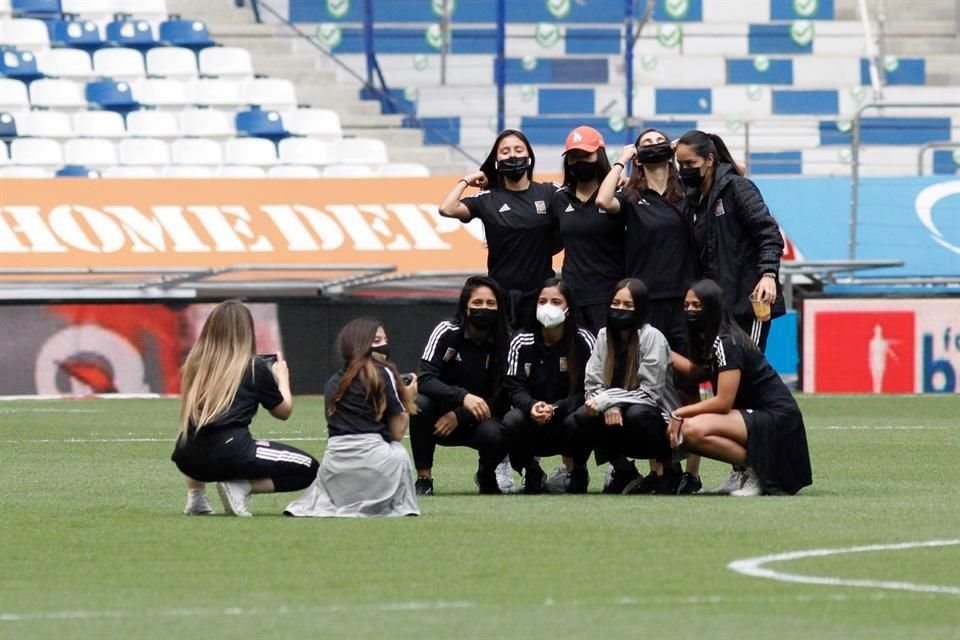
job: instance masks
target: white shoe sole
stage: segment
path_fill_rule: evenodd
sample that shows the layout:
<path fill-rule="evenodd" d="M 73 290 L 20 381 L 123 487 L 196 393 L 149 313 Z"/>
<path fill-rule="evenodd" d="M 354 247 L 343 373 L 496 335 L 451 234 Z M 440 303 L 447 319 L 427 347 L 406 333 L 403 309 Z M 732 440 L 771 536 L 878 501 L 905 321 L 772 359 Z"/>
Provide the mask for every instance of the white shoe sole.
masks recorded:
<path fill-rule="evenodd" d="M 241 505 L 235 505 L 231 495 L 230 494 L 230 489 L 225 486 L 225 483 L 217 483 L 217 488 L 225 510 L 226 514 L 241 517 L 252 517 L 252 513 L 251 513 Z"/>

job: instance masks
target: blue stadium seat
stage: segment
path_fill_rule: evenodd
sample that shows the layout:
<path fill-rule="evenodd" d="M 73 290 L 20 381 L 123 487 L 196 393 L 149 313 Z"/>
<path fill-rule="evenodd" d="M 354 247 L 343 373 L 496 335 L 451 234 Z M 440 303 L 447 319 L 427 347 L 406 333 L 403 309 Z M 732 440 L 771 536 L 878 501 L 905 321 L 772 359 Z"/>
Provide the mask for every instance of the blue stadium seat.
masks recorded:
<path fill-rule="evenodd" d="M 655 89 L 655 106 L 657 114 L 684 114 L 699 115 L 712 113 L 712 91 L 708 88 L 693 88 L 689 89 Z"/>
<path fill-rule="evenodd" d="M 577 114 L 592 115 L 596 113 L 595 92 L 593 88 L 577 89 L 543 88 L 538 91 L 538 112 L 543 115 L 554 115 Z"/>
<path fill-rule="evenodd" d="M 77 165 L 65 165 L 56 171 L 55 176 L 58 177 L 94 178 L 98 178 L 101 177 L 100 171 L 83 166 Z"/>
<path fill-rule="evenodd" d="M 11 7 L 14 16 L 21 17 L 44 19 L 61 18 L 61 9 L 60 0 L 12 0 Z"/>
<path fill-rule="evenodd" d="M 960 175 L 960 151 L 942 150 L 936 150 L 933 154 L 933 174 L 938 175 Z"/>
<path fill-rule="evenodd" d="M 290 132 L 286 130 L 281 115 L 277 111 L 254 109 L 236 114 L 236 128 L 239 133 L 249 136 L 269 139 L 276 142 L 291 136 Z"/>
<path fill-rule="evenodd" d="M 155 47 L 160 46 L 149 23 L 142 20 L 117 20 L 106 24 L 106 40 L 112 46 L 116 46 L 135 49 L 144 52 Z"/>
<path fill-rule="evenodd" d="M 104 41 L 96 24 L 91 21 L 77 21 L 55 20 L 48 22 L 51 43 L 55 46 L 81 49 L 89 52 L 99 49 L 105 45 Z"/>
<path fill-rule="evenodd" d="M 38 71 L 36 57 L 30 52 L 7 49 L 0 51 L 0 75 L 28 83 L 36 79 L 44 77 L 44 75 Z"/>
<path fill-rule="evenodd" d="M 949 140 L 951 136 L 951 118 L 917 118 L 875 117 L 861 119 L 861 143 L 867 145 L 920 145 L 930 142 Z M 821 121 L 819 127 L 820 131 L 821 145 L 851 145 L 851 133 L 850 128 L 834 121 Z"/>
<path fill-rule="evenodd" d="M 159 40 L 166 44 L 188 48 L 196 51 L 216 44 L 211 40 L 207 27 L 203 22 L 188 20 L 169 20 L 159 24 Z"/>
<path fill-rule="evenodd" d="M 835 90 L 773 90 L 772 95 L 772 113 L 778 115 L 835 115 L 839 113 L 839 92 Z"/>
<path fill-rule="evenodd" d="M 118 82 L 111 80 L 102 80 L 86 83 L 85 95 L 88 102 L 98 105 L 101 109 L 113 111 L 121 114 L 125 114 L 140 108 L 140 104 L 133 97 L 130 85 L 126 82 Z"/>
<path fill-rule="evenodd" d="M 17 136 L 17 130 L 15 118 L 12 114 L 5 112 L 0 112 L 0 139 L 9 139 Z"/>

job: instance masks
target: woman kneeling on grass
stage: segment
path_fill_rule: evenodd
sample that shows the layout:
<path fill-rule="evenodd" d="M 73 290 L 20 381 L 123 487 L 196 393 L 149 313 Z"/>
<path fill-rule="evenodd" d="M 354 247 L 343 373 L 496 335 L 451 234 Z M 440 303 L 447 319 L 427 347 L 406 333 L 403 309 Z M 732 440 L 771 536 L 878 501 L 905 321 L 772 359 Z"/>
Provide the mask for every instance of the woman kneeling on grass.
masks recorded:
<path fill-rule="evenodd" d="M 414 484 L 413 466 L 401 441 L 407 430 L 409 417 L 404 408 L 412 393 L 398 381 L 397 369 L 389 359 L 389 347 L 384 329 L 378 321 L 366 317 L 350 321 L 341 331 L 337 339 L 337 348 L 343 360 L 343 367 L 328 380 L 324 391 L 328 426 L 328 445 L 314 483 L 301 498 L 287 506 L 284 513 L 291 516 L 332 517 L 413 516 L 420 515 Z"/>
<path fill-rule="evenodd" d="M 737 496 L 755 496 L 767 493 L 795 493 L 812 482 L 809 455 L 802 415 L 791 393 L 756 345 L 731 316 L 725 304 L 723 291 L 713 280 L 705 279 L 693 284 L 686 293 L 684 307 L 690 335 L 692 363 L 678 356 L 673 359 L 680 374 L 696 377 L 700 366 L 707 370 L 715 391 L 715 396 L 695 404 L 680 407 L 673 412 L 668 432 L 671 445 L 745 469 L 741 486 L 730 494 Z"/>
<path fill-rule="evenodd" d="M 256 355 L 254 324 L 249 310 L 240 302 L 228 301 L 217 305 L 205 322 L 198 340 L 189 353 L 183 367 L 181 385 L 182 401 L 180 431 L 172 459 L 187 478 L 188 495 L 184 515 L 205 515 L 213 513 L 205 491 L 205 482 L 216 482 L 226 513 L 238 516 L 250 516 L 248 501 L 250 493 L 296 492 L 310 485 L 320 464 L 313 457 L 293 447 L 272 441 L 254 440 L 249 430 L 250 423 L 261 404 L 277 419 L 285 420 L 292 414 L 293 404 L 286 362 L 280 356 L 274 361 Z"/>

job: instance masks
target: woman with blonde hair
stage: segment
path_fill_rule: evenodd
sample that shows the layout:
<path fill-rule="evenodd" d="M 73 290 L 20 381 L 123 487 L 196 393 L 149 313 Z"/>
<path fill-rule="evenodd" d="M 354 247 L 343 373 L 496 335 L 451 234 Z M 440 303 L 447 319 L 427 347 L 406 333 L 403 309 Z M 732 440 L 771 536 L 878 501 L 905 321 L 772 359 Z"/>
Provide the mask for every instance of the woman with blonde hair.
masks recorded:
<path fill-rule="evenodd" d="M 249 310 L 239 301 L 226 301 L 216 306 L 205 322 L 197 342 L 188 353 L 181 375 L 181 411 L 179 435 L 171 458 L 187 479 L 188 494 L 184 515 L 205 515 L 213 513 L 205 489 L 205 482 L 216 482 L 225 511 L 230 515 L 251 516 L 247 499 L 253 493 L 291 492 L 306 488 L 314 479 L 319 463 L 313 457 L 298 449 L 274 441 L 254 440 L 248 428 L 260 405 L 280 420 L 286 420 L 292 413 L 293 403 L 286 361 L 280 355 L 267 357 L 256 355 L 254 324 Z"/>
<path fill-rule="evenodd" d="M 314 483 L 301 498 L 287 506 L 283 514 L 291 516 L 329 517 L 415 516 L 420 514 L 414 483 L 413 466 L 402 441 L 407 430 L 409 417 L 404 407 L 411 403 L 411 391 L 398 381 L 400 377 L 395 366 L 389 359 L 389 345 L 382 323 L 370 318 L 358 318 L 345 325 L 337 337 L 337 348 L 344 364 L 328 381 L 325 388 L 325 403 L 328 427 L 328 445 Z"/>

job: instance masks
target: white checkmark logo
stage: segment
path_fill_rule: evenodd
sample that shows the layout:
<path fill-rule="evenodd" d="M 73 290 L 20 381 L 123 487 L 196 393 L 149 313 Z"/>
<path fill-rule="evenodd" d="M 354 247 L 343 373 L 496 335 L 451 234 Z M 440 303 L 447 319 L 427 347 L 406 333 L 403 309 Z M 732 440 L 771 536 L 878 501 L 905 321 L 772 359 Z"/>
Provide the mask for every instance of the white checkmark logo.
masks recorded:
<path fill-rule="evenodd" d="M 349 12 L 350 6 L 350 0 L 327 0 L 326 3 L 327 12 L 334 18 L 341 18 Z"/>
<path fill-rule="evenodd" d="M 571 9 L 571 4 L 570 0 L 546 0 L 546 7 L 549 13 L 554 17 L 558 19 L 565 18 L 569 13 Z"/>
<path fill-rule="evenodd" d="M 665 0 L 664 8 L 669 16 L 674 19 L 681 19 L 685 17 L 689 11 L 690 7 L 690 3 L 689 0 Z"/>
<path fill-rule="evenodd" d="M 659 24 L 657 28 L 657 39 L 660 45 L 665 48 L 674 48 L 679 46 L 682 41 L 683 35 L 683 31 L 681 25 L 669 24 Z"/>
<path fill-rule="evenodd" d="M 534 36 L 537 43 L 542 47 L 549 48 L 555 45 L 560 40 L 560 29 L 554 25 L 547 23 L 538 23 L 535 29 Z"/>
<path fill-rule="evenodd" d="M 799 46 L 804 47 L 808 45 L 812 42 L 814 35 L 814 27 L 813 22 L 805 20 L 799 20 L 792 23 L 790 27 L 790 35 L 792 40 Z"/>
<path fill-rule="evenodd" d="M 342 33 L 340 28 L 334 24 L 323 24 L 318 25 L 316 35 L 318 39 L 330 49 L 335 49 L 342 41 Z"/>
<path fill-rule="evenodd" d="M 793 9 L 795 14 L 801 17 L 808 18 L 816 14 L 819 8 L 819 4 L 818 0 L 793 0 Z"/>

